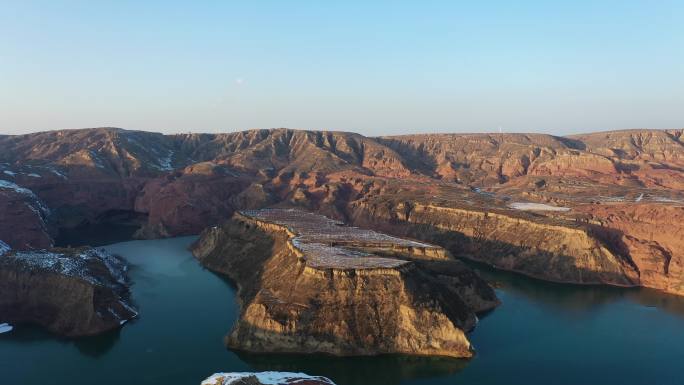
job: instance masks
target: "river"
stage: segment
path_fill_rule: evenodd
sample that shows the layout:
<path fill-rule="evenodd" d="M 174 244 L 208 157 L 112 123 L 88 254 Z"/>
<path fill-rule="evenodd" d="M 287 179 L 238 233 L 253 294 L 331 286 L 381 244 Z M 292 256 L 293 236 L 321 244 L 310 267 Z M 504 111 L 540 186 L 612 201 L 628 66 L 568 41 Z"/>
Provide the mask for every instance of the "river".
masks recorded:
<path fill-rule="evenodd" d="M 483 317 L 470 338 L 478 352 L 473 360 L 395 356 L 340 358 L 318 355 L 253 355 L 228 351 L 221 341 L 238 314 L 234 288 L 227 280 L 201 267 L 187 249 L 194 237 L 170 239 L 120 242 L 104 247 L 126 258 L 131 265 L 132 295 L 142 315 L 119 331 L 100 336 L 73 340 L 60 339 L 32 326 L 18 326 L 11 332 L 0 335 L 0 384 L 5 385 L 116 385 L 176 385 L 195 384 L 216 371 L 285 370 L 328 376 L 339 385 L 479 384 L 534 385 L 564 384 L 681 385 L 684 381 L 681 371 L 681 358 L 684 351 L 684 298 L 659 293 L 652 290 L 570 286 L 546 283 L 511 274 L 482 269 L 482 274 L 495 284 L 503 305 Z"/>

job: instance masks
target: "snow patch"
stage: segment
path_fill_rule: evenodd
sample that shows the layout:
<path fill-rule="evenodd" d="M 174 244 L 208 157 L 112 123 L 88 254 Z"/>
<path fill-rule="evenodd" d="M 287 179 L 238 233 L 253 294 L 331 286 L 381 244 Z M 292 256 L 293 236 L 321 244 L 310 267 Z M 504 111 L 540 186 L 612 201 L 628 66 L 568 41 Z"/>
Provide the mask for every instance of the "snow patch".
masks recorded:
<path fill-rule="evenodd" d="M 27 175 L 27 176 L 37 178 L 41 178 L 41 175 L 34 173 L 30 173 L 28 174 Z"/>
<path fill-rule="evenodd" d="M 97 153 L 93 150 L 91 150 L 89 151 L 91 159 L 94 163 L 97 168 L 105 169 L 105 166 L 103 162 L 98 153 Z"/>
<path fill-rule="evenodd" d="M 27 268 L 58 273 L 62 275 L 79 278 L 92 284 L 107 287 L 112 287 L 117 284 L 121 285 L 125 285 L 125 263 L 120 259 L 104 251 L 96 249 L 85 249 L 80 252 L 70 255 L 43 250 L 17 251 L 6 256 L 5 259 L 13 259 L 20 263 Z M 90 266 L 96 260 L 100 260 L 105 265 L 109 272 L 109 276 L 113 278 L 114 282 L 104 280 L 98 276 L 91 273 Z"/>
<path fill-rule="evenodd" d="M 10 251 L 11 249 L 11 248 L 8 244 L 1 240 L 0 241 L 0 256 Z"/>
<path fill-rule="evenodd" d="M 16 264 L 30 271 L 45 271 L 79 279 L 94 285 L 109 288 L 119 295 L 118 301 L 121 306 L 129 312 L 123 313 L 111 308 L 107 309 L 110 314 L 119 320 L 120 324 L 138 316 L 138 312 L 128 304 L 124 294 L 126 286 L 126 277 L 127 265 L 122 259 L 106 252 L 102 249 L 85 248 L 67 254 L 45 250 L 29 251 L 15 251 L 0 258 L 0 264 Z M 109 274 L 100 274 L 102 264 L 107 269 Z"/>
<path fill-rule="evenodd" d="M 151 165 L 161 171 L 170 171 L 174 170 L 174 168 L 172 164 L 172 160 L 174 155 L 175 154 L 173 150 L 169 150 L 166 156 L 160 157 L 157 160 L 157 165 Z M 156 154 L 158 154 L 158 151 L 154 149 L 151 150 Z"/>
<path fill-rule="evenodd" d="M 665 203 L 684 203 L 684 201 L 665 197 L 652 197 L 653 201 Z"/>
<path fill-rule="evenodd" d="M 61 172 L 53 168 L 49 168 L 49 172 L 50 171 L 54 174 L 64 179 L 68 179 L 66 175 L 65 175 Z"/>
<path fill-rule="evenodd" d="M 12 326 L 7 323 L 0 323 L 0 334 L 9 332 L 13 330 L 13 326 Z"/>
<path fill-rule="evenodd" d="M 615 197 L 599 196 L 599 200 L 601 201 L 608 202 L 624 202 L 626 198 L 622 197 Z"/>
<path fill-rule="evenodd" d="M 5 174 L 13 177 L 16 176 L 16 173 L 8 170 L 4 170 L 3 173 Z"/>
<path fill-rule="evenodd" d="M 509 204 L 508 207 L 518 210 L 531 211 L 554 211 L 563 212 L 571 210 L 567 207 L 554 206 L 545 204 L 537 203 L 514 202 Z"/>
<path fill-rule="evenodd" d="M 26 203 L 28 207 L 38 214 L 44 219 L 48 214 L 49 216 L 50 211 L 47 207 L 31 190 L 21 187 L 14 183 L 6 180 L 0 179 L 0 189 L 8 189 L 31 198 L 32 202 L 30 204 Z"/>
<path fill-rule="evenodd" d="M 134 318 L 138 316 L 139 314 L 138 312 L 123 300 L 120 300 L 119 303 L 126 309 L 132 313 L 133 313 L 133 316 L 130 318 Z M 124 320 L 120 323 L 122 324 L 129 320 Z"/>
<path fill-rule="evenodd" d="M 269 371 L 255 373 L 245 372 L 217 373 L 202 381 L 201 385 L 228 385 L 233 384 L 239 380 L 254 376 L 263 384 L 268 385 L 285 385 L 303 383 L 307 381 L 322 384 L 336 385 L 330 379 L 320 376 L 311 376 L 304 373 L 282 372 Z"/>
<path fill-rule="evenodd" d="M 9 189 L 21 194 L 26 195 L 28 195 L 32 197 L 36 197 L 34 193 L 31 190 L 21 187 L 14 183 L 6 180 L 0 179 L 0 189 Z"/>
<path fill-rule="evenodd" d="M 484 191 L 481 189 L 477 187 L 473 187 L 470 189 L 474 192 L 483 196 L 489 197 L 491 198 L 495 197 L 495 194 L 491 192 Z"/>
<path fill-rule="evenodd" d="M 172 162 L 172 158 L 174 154 L 174 150 L 170 150 L 167 156 L 163 158 L 160 159 L 159 162 L 160 169 L 168 171 L 173 170 Z"/>

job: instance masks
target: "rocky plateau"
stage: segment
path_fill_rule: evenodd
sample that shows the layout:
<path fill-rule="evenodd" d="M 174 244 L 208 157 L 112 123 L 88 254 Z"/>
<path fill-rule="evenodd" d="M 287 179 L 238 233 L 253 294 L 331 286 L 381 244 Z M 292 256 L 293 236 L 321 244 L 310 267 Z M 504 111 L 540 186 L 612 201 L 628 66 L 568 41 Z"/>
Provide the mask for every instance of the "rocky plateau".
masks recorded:
<path fill-rule="evenodd" d="M 320 215 L 294 209 L 263 209 L 238 212 L 224 225 L 205 230 L 193 247 L 193 252 L 204 266 L 229 276 L 237 283 L 242 307 L 240 317 L 226 341 L 228 346 L 235 349 L 263 353 L 286 352 L 325 353 L 339 355 L 369 355 L 393 353 L 470 357 L 473 351 L 466 335 L 477 323 L 476 313 L 492 309 L 498 304 L 494 291 L 473 271 L 454 259 L 440 247 L 344 225 Z"/>

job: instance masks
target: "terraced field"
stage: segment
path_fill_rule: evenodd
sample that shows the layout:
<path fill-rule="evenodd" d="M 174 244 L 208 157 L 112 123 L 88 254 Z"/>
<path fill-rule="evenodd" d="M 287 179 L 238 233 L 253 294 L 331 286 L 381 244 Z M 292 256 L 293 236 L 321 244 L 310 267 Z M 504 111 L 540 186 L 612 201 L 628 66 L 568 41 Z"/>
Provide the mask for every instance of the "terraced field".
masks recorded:
<path fill-rule="evenodd" d="M 319 269 L 357 269 L 394 268 L 410 263 L 405 260 L 376 256 L 362 251 L 363 249 L 384 250 L 404 250 L 411 255 L 417 252 L 422 254 L 429 253 L 437 254 L 441 252 L 442 248 L 424 243 L 396 237 L 373 231 L 356 227 L 346 226 L 342 223 L 321 215 L 293 209 L 264 209 L 242 211 L 241 214 L 248 217 L 286 227 L 295 235 L 291 241 L 293 245 L 304 254 L 308 266 Z"/>

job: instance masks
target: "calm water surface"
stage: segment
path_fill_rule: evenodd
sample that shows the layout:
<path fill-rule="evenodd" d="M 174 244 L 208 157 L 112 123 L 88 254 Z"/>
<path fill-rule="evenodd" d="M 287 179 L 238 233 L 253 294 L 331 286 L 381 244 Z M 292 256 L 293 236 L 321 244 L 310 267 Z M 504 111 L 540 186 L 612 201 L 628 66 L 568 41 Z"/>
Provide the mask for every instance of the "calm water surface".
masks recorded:
<path fill-rule="evenodd" d="M 665 295 L 649 290 L 626 290 L 592 287 L 571 287 L 540 282 L 505 273 L 483 270 L 483 275 L 498 284 L 503 305 L 483 318 L 470 337 L 479 354 L 471 361 L 393 356 L 369 358 L 338 358 L 318 356 L 236 354 L 224 348 L 222 339 L 237 316 L 234 290 L 226 280 L 200 267 L 187 250 L 194 237 L 124 242 L 105 247 L 125 257 L 131 265 L 132 294 L 141 312 L 141 317 L 119 331 L 103 336 L 74 340 L 58 339 L 34 327 L 18 327 L 12 332 L 0 335 L 0 385 L 44 385 L 198 384 L 202 379 L 216 371 L 278 370 L 299 371 L 331 377 L 338 385 L 459 384 L 634 384 L 655 385 L 684 384 L 681 362 L 684 352 L 684 298 Z"/>

